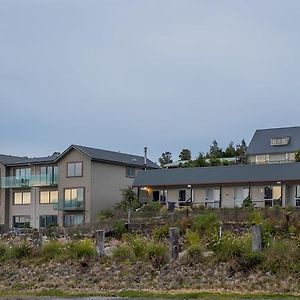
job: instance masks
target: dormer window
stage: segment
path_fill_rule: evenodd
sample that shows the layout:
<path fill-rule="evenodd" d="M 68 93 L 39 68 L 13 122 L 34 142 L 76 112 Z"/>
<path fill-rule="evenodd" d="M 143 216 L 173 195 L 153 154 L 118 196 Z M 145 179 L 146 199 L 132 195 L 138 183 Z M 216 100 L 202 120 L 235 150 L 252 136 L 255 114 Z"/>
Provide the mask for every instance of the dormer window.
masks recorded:
<path fill-rule="evenodd" d="M 288 145 L 289 141 L 290 141 L 290 137 L 284 137 L 282 138 L 271 138 L 271 145 L 273 146 L 277 146 Z"/>

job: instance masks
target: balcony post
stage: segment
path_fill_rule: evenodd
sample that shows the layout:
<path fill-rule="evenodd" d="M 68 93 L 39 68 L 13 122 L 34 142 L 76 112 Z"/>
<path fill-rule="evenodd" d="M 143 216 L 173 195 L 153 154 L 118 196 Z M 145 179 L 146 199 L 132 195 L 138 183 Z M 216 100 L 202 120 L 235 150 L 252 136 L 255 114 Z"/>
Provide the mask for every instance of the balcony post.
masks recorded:
<path fill-rule="evenodd" d="M 97 257 L 100 258 L 104 256 L 105 254 L 105 234 L 104 230 L 96 230 L 95 234 L 96 244 L 96 249 Z"/>

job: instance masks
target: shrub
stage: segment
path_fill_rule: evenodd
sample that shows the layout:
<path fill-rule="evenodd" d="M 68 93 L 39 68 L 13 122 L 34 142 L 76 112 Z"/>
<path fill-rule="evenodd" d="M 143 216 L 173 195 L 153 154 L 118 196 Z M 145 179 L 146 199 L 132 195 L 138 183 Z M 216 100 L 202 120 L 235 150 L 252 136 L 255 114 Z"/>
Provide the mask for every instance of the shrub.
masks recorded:
<path fill-rule="evenodd" d="M 215 214 L 216 213 L 209 213 L 195 216 L 193 220 L 193 226 L 194 230 L 198 232 L 200 234 L 205 234 L 207 235 L 212 233 L 216 231 L 219 225 L 219 223 Z"/>
<path fill-rule="evenodd" d="M 251 235 L 247 234 L 240 237 L 238 237 L 229 232 L 225 231 L 222 237 L 221 238 L 216 234 L 215 233 L 213 241 L 210 245 L 211 248 L 214 252 L 216 256 L 219 261 L 228 261 L 234 259 L 238 257 L 242 257 L 245 254 L 250 252 L 251 250 Z"/>
<path fill-rule="evenodd" d="M 6 245 L 2 244 L 0 244 L 0 261 L 2 261 L 6 260 L 6 259 L 8 255 L 8 249 Z"/>
<path fill-rule="evenodd" d="M 29 257 L 32 255 L 32 248 L 30 244 L 26 242 L 23 242 L 22 244 L 16 245 L 11 248 L 11 257 L 13 258 L 20 259 L 24 258 Z"/>
<path fill-rule="evenodd" d="M 279 240 L 273 240 L 270 244 L 270 246 L 264 250 L 263 255 L 263 261 L 262 268 L 266 271 L 270 271 L 274 273 L 287 271 L 288 272 L 300 272 L 300 250 L 297 246 L 297 241 Z"/>
<path fill-rule="evenodd" d="M 242 252 L 240 256 L 238 258 L 237 256 L 237 261 L 240 267 L 241 267 L 243 271 L 249 271 L 256 267 L 257 266 L 263 261 L 263 257 L 262 253 L 258 252 L 253 252 L 250 250 L 248 251 Z"/>
<path fill-rule="evenodd" d="M 118 246 L 114 249 L 112 255 L 113 253 L 113 258 L 114 258 L 119 261 L 130 260 L 132 260 L 134 257 L 134 253 L 132 249 L 128 244 L 125 243 Z"/>
<path fill-rule="evenodd" d="M 169 235 L 169 227 L 166 223 L 165 225 L 161 226 L 158 227 L 153 230 L 152 235 L 155 240 L 160 241 L 167 238 Z"/>
<path fill-rule="evenodd" d="M 125 239 L 127 243 L 131 248 L 136 258 L 140 258 L 140 257 L 144 256 L 145 252 L 146 241 L 143 237 L 136 235 L 127 235 L 126 234 Z"/>
<path fill-rule="evenodd" d="M 70 256 L 76 258 L 81 258 L 94 257 L 96 253 L 95 247 L 92 241 L 88 239 L 83 239 L 85 240 L 80 240 L 72 242 L 69 244 L 68 248 Z"/>
<path fill-rule="evenodd" d="M 59 242 L 56 240 L 51 240 L 43 245 L 41 251 L 42 256 L 46 259 L 52 259 L 59 255 L 63 253 L 63 245 Z"/>
<path fill-rule="evenodd" d="M 122 220 L 117 220 L 113 225 L 113 232 L 115 237 L 119 239 L 121 238 L 123 234 L 127 232 L 127 230 L 125 222 Z"/>
<path fill-rule="evenodd" d="M 159 202 L 151 201 L 147 202 L 141 209 L 141 211 L 148 212 L 159 212 L 161 208 L 161 206 Z"/>
<path fill-rule="evenodd" d="M 109 209 L 105 209 L 107 210 L 102 210 L 98 213 L 98 217 L 99 221 L 103 221 L 111 218 L 114 216 L 113 210 Z"/>
<path fill-rule="evenodd" d="M 147 244 L 145 249 L 146 255 L 147 260 L 151 262 L 153 266 L 157 267 L 161 265 L 166 263 L 168 260 L 168 247 L 164 244 L 151 241 Z"/>
<path fill-rule="evenodd" d="M 199 234 L 188 229 L 185 236 L 187 245 L 186 253 L 183 257 L 183 262 L 186 264 L 191 264 L 189 265 L 203 261 L 204 257 L 203 256 L 203 249 L 199 235 Z"/>

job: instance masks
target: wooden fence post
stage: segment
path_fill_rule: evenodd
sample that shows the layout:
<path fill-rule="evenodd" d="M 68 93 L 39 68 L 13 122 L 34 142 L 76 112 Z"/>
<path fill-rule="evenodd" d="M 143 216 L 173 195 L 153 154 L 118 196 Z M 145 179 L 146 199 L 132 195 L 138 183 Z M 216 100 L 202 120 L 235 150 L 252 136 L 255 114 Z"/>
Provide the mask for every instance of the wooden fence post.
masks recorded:
<path fill-rule="evenodd" d="M 104 230 L 96 230 L 95 235 L 96 245 L 96 249 L 97 257 L 103 257 L 105 254 L 105 234 Z"/>
<path fill-rule="evenodd" d="M 255 252 L 262 251 L 262 229 L 260 225 L 253 225 L 252 228 L 252 251 Z"/>
<path fill-rule="evenodd" d="M 179 228 L 177 227 L 172 227 L 169 229 L 170 243 L 170 256 L 172 260 L 177 260 L 179 255 Z"/>

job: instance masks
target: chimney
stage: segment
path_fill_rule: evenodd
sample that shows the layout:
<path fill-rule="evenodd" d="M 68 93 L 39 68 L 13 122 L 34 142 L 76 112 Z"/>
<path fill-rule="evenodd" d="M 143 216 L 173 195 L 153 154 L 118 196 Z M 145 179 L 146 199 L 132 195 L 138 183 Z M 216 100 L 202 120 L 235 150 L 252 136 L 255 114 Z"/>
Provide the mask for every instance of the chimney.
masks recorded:
<path fill-rule="evenodd" d="M 144 169 L 147 170 L 147 147 L 144 147 Z"/>

